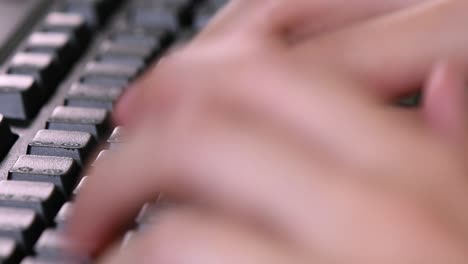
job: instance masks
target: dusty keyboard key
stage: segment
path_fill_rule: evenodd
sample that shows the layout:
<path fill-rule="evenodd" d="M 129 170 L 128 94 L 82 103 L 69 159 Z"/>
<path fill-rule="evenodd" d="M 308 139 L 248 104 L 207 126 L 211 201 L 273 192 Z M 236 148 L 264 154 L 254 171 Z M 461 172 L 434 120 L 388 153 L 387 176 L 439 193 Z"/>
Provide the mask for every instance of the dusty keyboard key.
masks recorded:
<path fill-rule="evenodd" d="M 117 64 L 94 62 L 90 62 L 85 68 L 83 74 L 82 80 L 84 83 L 91 84 L 107 85 L 111 86 L 124 87 L 128 85 L 139 73 L 140 68 L 131 65 Z"/>
<path fill-rule="evenodd" d="M 123 127 L 116 127 L 113 131 L 107 142 L 108 143 L 110 144 L 110 149 L 115 149 L 119 148 L 122 144 L 126 142 L 126 138 Z"/>
<path fill-rule="evenodd" d="M 35 243 L 44 229 L 44 225 L 42 221 L 38 216 L 35 211 L 28 209 L 0 207 L 0 237 L 8 237 L 15 240 L 25 251 L 30 252 Z"/>
<path fill-rule="evenodd" d="M 2 74 L 0 77 L 0 114 L 2 114 L 6 117 L 11 119 L 26 120 L 34 116 L 37 112 L 42 102 L 40 98 L 40 91 L 36 80 L 31 76 L 8 74 Z"/>
<path fill-rule="evenodd" d="M 60 106 L 55 108 L 51 116 L 47 122 L 47 129 L 70 131 L 77 131 L 90 133 L 97 139 L 107 133 L 109 127 L 110 119 L 108 112 L 104 109 L 77 107 L 65 106 Z"/>
<path fill-rule="evenodd" d="M 49 182 L 55 184 L 62 192 L 66 197 L 71 194 L 77 178 L 79 170 L 78 166 L 72 158 L 64 157 L 41 156 L 29 155 L 24 155 L 19 157 L 16 163 L 14 164 L 9 173 L 9 179 L 21 181 L 34 181 Z"/>
<path fill-rule="evenodd" d="M 91 134 L 85 132 L 50 130 L 40 130 L 36 135 L 28 147 L 28 154 L 34 155 L 45 156 L 68 157 L 73 158 L 79 165 L 83 165 L 87 158 L 90 154 L 95 144 L 95 141 Z"/>
<path fill-rule="evenodd" d="M 17 264 L 21 260 L 22 256 L 20 249 L 16 243 L 13 239 L 3 238 L 0 237 L 0 263 L 5 264 Z"/>
<path fill-rule="evenodd" d="M 13 145 L 18 137 L 18 136 L 12 133 L 10 128 L 8 124 L 2 115 L 0 113 L 0 161 L 2 160 L 4 156 L 8 153 L 10 149 Z"/>
<path fill-rule="evenodd" d="M 102 108 L 107 110 L 111 112 L 116 102 L 123 93 L 123 88 L 114 87 L 110 86 L 105 86 L 81 84 L 76 84 L 71 87 L 66 97 L 65 104 L 68 106 L 82 107 L 93 108 Z"/>
<path fill-rule="evenodd" d="M 32 209 L 47 223 L 52 223 L 53 219 L 63 203 L 63 197 L 53 184 L 49 183 L 20 181 L 0 181 L 0 206 L 8 207 Z"/>

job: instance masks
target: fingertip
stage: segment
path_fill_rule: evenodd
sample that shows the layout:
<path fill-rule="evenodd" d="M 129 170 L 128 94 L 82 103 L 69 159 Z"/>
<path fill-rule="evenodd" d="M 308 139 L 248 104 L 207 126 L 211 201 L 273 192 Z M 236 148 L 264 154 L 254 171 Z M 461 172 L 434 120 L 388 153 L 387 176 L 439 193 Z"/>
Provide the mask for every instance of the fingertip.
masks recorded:
<path fill-rule="evenodd" d="M 445 137 L 451 140 L 455 139 L 459 141 L 464 139 L 468 123 L 468 100 L 465 79 L 460 67 L 452 63 L 444 62 L 436 65 L 429 78 L 425 90 L 423 110 L 426 120 L 432 128 Z"/>
<path fill-rule="evenodd" d="M 129 86 L 125 92 L 121 97 L 115 107 L 113 116 L 113 120 L 116 124 L 121 125 L 125 125 L 129 123 L 132 117 L 136 111 L 136 106 L 138 102 L 139 86 L 138 84 L 134 84 Z"/>

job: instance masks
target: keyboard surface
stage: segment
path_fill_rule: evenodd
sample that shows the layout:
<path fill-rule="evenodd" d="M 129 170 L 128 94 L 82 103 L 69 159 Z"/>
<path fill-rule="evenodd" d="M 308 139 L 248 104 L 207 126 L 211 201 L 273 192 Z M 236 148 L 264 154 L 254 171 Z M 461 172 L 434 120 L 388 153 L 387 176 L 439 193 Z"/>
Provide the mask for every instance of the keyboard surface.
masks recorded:
<path fill-rule="evenodd" d="M 227 0 L 26 0 L 16 1 L 0 0 L 0 21 L 5 28 L 0 35 L 0 263 L 91 263 L 86 257 L 69 256 L 62 250 L 66 243 L 61 233 L 73 208 L 73 200 L 87 180 L 82 174 L 82 169 L 101 159 L 125 142 L 124 128 L 113 127 L 110 121 L 113 107 L 128 85 L 175 43 L 186 40 L 202 29 Z M 135 222 L 143 224 L 150 219 L 149 215 L 159 205 L 151 203 L 145 206 Z M 135 231 L 129 231 L 125 236 L 123 244 L 131 238 Z"/>

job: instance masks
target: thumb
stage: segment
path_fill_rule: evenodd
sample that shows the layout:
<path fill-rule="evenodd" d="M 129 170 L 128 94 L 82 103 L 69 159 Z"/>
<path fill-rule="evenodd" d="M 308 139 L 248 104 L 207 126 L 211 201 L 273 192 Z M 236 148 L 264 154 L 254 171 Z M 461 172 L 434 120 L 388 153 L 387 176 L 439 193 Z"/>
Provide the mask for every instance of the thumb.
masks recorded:
<path fill-rule="evenodd" d="M 462 72 L 455 66 L 444 63 L 436 66 L 431 75 L 426 86 L 423 105 L 423 112 L 427 123 L 442 136 L 453 143 L 458 144 L 462 144 L 467 147 L 468 127 L 468 92 Z"/>

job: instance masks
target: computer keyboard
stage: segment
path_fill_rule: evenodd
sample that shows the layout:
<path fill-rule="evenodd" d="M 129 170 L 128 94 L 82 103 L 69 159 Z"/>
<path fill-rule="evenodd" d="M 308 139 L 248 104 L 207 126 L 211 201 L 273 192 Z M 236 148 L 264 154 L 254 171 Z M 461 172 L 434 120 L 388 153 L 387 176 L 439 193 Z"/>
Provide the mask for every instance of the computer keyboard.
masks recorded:
<path fill-rule="evenodd" d="M 16 36 L 1 39 L 0 64 L 0 263 L 46 264 L 59 263 L 92 263 L 88 258 L 67 255 L 63 250 L 67 242 L 62 233 L 73 207 L 73 201 L 82 186 L 86 184 L 87 176 L 82 175 L 84 167 L 91 166 L 125 143 L 125 128 L 112 126 L 110 121 L 113 107 L 128 85 L 152 63 L 158 60 L 171 45 L 188 39 L 202 29 L 227 0 L 36 0 L 12 1 L 0 0 L 0 9 L 17 10 L 24 9 L 24 13 L 12 14 Z M 135 223 L 144 223 L 149 218 L 148 212 L 161 205 L 150 203 L 143 207 Z M 123 238 L 122 247 L 137 232 L 130 230 Z"/>

